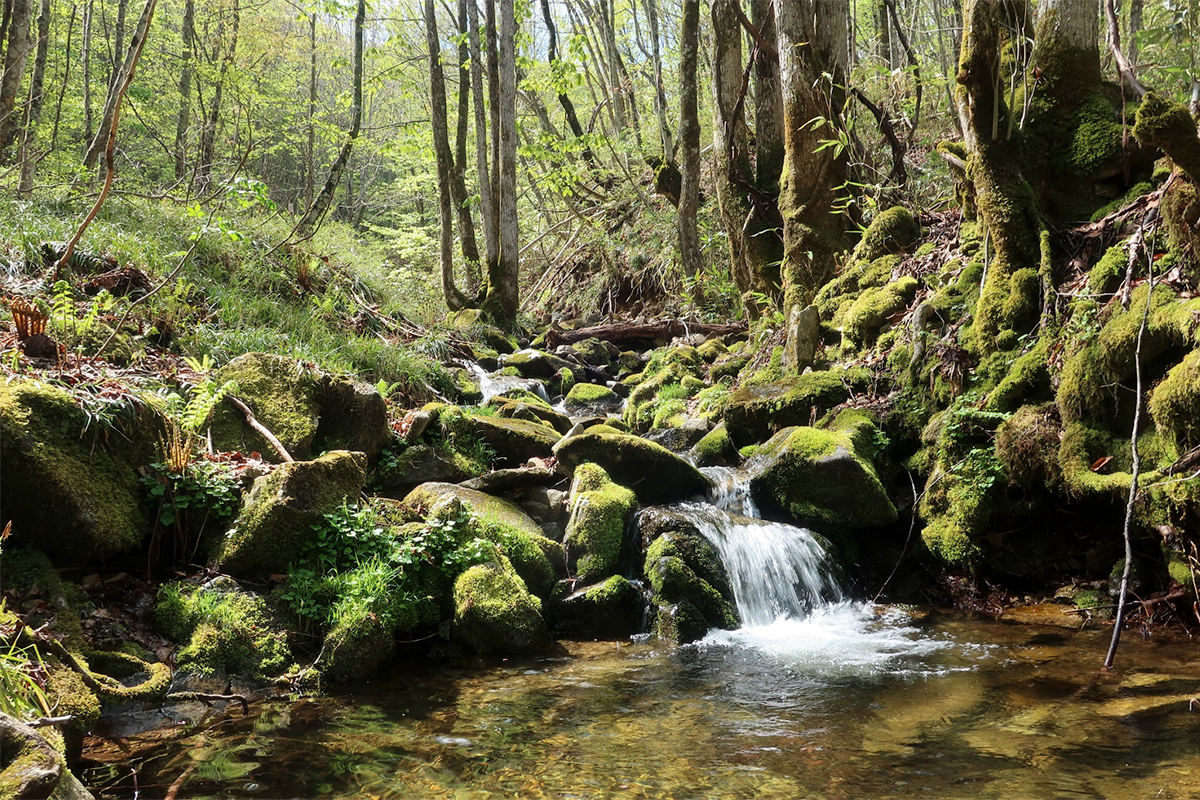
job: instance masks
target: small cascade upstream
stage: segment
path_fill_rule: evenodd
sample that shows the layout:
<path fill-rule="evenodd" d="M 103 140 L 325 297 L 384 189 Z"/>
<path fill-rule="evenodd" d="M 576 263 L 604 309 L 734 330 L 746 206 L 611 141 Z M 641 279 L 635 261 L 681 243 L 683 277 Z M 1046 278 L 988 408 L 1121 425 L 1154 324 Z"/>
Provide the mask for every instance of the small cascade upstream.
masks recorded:
<path fill-rule="evenodd" d="M 717 467 L 702 470 L 714 483 L 708 502 L 689 502 L 676 506 L 716 549 L 729 577 L 743 627 L 735 631 L 711 631 L 700 645 L 748 647 L 822 669 L 872 671 L 906 656 L 919 657 L 943 648 L 946 644 L 920 636 L 901 612 L 881 610 L 871 604 L 849 600 L 821 538 L 805 528 L 762 519 L 750 493 L 747 475 L 741 470 Z"/>
<path fill-rule="evenodd" d="M 479 405 L 484 405 L 493 397 L 515 388 L 520 388 L 534 393 L 544 400 L 550 403 L 550 398 L 543 383 L 539 380 L 494 374 L 488 372 L 476 362 L 463 360 L 459 362 L 478 379 L 483 398 Z"/>

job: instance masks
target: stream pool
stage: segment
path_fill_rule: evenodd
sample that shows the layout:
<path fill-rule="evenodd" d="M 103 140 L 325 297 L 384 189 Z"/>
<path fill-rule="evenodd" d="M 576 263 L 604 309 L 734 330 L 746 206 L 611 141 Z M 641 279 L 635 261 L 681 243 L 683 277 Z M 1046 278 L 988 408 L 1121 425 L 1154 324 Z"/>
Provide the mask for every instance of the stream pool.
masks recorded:
<path fill-rule="evenodd" d="M 1039 797 L 1173 798 L 1200 797 L 1200 713 L 1188 703 L 1200 690 L 1194 644 L 1167 633 L 1145 641 L 1132 631 L 1123 638 L 1116 674 L 1099 676 L 1108 633 L 986 621 L 937 611 L 911 616 L 899 610 L 841 603 L 821 608 L 807 618 L 712 635 L 701 643 L 672 649 L 648 643 L 564 643 L 557 652 L 535 660 L 413 667 L 376 682 L 324 696 L 271 700 L 192 724 L 164 719 L 161 727 L 111 739 L 100 729 L 85 747 L 83 779 L 99 797 L 176 797 L 565 798 Z"/>

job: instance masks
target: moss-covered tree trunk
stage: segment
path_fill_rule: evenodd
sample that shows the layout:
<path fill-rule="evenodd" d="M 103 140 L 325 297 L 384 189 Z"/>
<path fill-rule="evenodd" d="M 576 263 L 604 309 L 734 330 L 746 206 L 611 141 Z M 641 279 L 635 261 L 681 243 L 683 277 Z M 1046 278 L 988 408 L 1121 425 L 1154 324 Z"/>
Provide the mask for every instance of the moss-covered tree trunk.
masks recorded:
<path fill-rule="evenodd" d="M 782 94 L 784 157 L 780 185 L 779 209 L 783 220 L 784 253 L 781 267 L 785 310 L 809 304 L 817 289 L 835 274 L 835 254 L 840 248 L 840 217 L 831 214 L 836 188 L 845 176 L 845 150 L 839 147 L 826 147 L 818 151 L 822 141 L 838 137 L 839 98 L 826 90 L 831 86 L 844 85 L 846 8 L 843 4 L 800 0 L 778 4 L 776 24 Z M 823 73 L 833 77 L 830 83 L 821 80 Z M 816 117 L 827 121 L 823 124 L 811 124 Z"/>
<path fill-rule="evenodd" d="M 1020 138 L 1007 135 L 1006 119 L 1016 111 L 1007 100 L 1004 52 L 1008 40 L 1026 37 L 1030 23 L 1028 4 L 1023 1 L 967 0 L 964 9 L 964 27 L 957 97 L 967 151 L 967 172 L 974 185 L 979 215 L 988 241 L 983 286 L 975 311 L 970 346 L 981 354 L 1014 346 L 1020 333 L 1028 332 L 1036 320 L 1041 225 L 1034 193 L 1022 175 Z"/>

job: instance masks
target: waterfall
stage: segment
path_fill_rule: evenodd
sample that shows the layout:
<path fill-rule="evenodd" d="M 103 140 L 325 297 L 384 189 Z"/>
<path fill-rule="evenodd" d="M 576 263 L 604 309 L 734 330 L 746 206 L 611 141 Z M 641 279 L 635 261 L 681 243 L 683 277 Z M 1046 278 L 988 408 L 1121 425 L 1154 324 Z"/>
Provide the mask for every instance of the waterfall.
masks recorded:
<path fill-rule="evenodd" d="M 539 380 L 493 374 L 489 373 L 478 364 L 472 361 L 460 361 L 478 380 L 483 398 L 479 405 L 485 405 L 491 398 L 511 389 L 520 388 L 533 392 L 548 403 L 550 399 L 543 383 Z"/>

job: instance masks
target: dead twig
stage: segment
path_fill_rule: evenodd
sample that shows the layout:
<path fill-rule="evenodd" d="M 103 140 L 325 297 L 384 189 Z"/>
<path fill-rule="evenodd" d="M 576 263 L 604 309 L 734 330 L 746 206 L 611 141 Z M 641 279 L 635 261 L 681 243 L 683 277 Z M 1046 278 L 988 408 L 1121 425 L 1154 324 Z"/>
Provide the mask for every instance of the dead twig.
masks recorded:
<path fill-rule="evenodd" d="M 257 420 L 251 409 L 237 397 L 231 395 L 225 398 L 241 412 L 247 425 L 260 434 L 276 451 L 284 462 L 295 462 L 295 460 L 274 434 Z"/>

